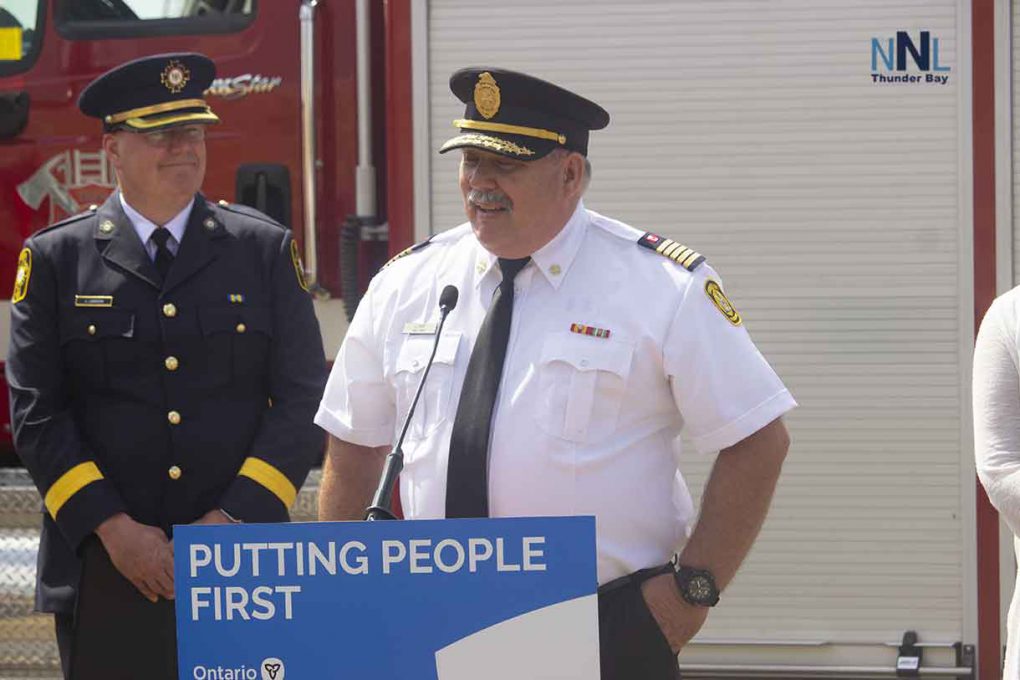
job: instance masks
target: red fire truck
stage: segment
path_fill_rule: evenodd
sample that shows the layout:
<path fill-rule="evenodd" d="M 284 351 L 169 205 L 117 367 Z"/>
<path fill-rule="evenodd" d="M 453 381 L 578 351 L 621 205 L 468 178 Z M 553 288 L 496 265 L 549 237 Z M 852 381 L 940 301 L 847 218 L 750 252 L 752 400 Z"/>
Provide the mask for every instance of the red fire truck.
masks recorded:
<path fill-rule="evenodd" d="M 402 146 L 403 110 L 392 103 L 406 101 L 410 91 L 409 70 L 397 62 L 407 58 L 406 2 L 301 2 L 294 0 L 18 0 L 0 5 L 0 281 L 13 281 L 21 240 L 43 226 L 102 202 L 115 186 L 115 175 L 101 148 L 99 126 L 77 112 L 76 101 L 83 86 L 108 69 L 137 56 L 174 51 L 199 51 L 215 59 L 219 76 L 206 94 L 224 124 L 209 130 L 209 160 L 204 191 L 209 198 L 251 204 L 292 228 L 300 244 L 330 353 L 335 352 L 345 326 L 345 312 L 357 305 L 358 291 L 391 250 L 411 243 L 409 146 Z M 0 403 L 0 450 L 12 461 L 7 407 Z"/>

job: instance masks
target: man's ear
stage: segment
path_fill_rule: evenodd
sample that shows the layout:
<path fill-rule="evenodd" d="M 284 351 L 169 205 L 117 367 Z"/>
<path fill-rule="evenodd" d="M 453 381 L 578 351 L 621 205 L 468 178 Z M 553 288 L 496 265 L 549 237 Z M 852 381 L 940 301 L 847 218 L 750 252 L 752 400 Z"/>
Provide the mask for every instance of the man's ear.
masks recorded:
<path fill-rule="evenodd" d="M 115 168 L 119 168 L 121 163 L 119 139 L 116 135 L 109 133 L 104 133 L 101 140 L 102 147 L 106 155 L 111 161 Z"/>
<path fill-rule="evenodd" d="M 584 159 L 582 155 L 576 152 L 572 152 L 567 156 L 562 169 L 563 185 L 568 194 L 579 194 L 583 192 L 584 178 Z"/>

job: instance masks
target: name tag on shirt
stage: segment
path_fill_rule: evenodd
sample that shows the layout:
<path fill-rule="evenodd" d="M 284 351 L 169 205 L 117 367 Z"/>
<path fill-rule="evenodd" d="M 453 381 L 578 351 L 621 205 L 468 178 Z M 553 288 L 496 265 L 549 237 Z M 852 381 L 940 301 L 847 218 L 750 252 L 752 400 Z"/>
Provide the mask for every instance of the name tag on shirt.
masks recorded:
<path fill-rule="evenodd" d="M 74 303 L 75 307 L 113 307 L 113 296 L 107 295 L 75 295 Z"/>
<path fill-rule="evenodd" d="M 405 323 L 403 330 L 403 334 L 412 335 L 433 335 L 436 333 L 438 325 L 435 321 L 428 323 Z"/>

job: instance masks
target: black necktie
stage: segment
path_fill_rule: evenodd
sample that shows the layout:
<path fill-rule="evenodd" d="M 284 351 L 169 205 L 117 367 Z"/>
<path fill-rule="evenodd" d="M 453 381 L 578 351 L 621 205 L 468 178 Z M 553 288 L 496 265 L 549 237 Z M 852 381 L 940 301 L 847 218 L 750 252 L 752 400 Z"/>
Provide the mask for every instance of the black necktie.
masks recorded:
<path fill-rule="evenodd" d="M 448 465 L 446 504 L 446 517 L 488 517 L 488 451 L 492 417 L 503 370 L 511 324 L 514 295 L 514 279 L 531 258 L 510 260 L 500 258 L 499 264 L 503 277 L 480 329 L 470 357 L 452 431 Z"/>
<path fill-rule="evenodd" d="M 150 238 L 156 244 L 157 248 L 155 263 L 157 270 L 160 274 L 161 280 L 165 281 L 169 270 L 173 261 L 174 257 L 166 244 L 171 235 L 167 228 L 157 228 L 152 234 Z"/>

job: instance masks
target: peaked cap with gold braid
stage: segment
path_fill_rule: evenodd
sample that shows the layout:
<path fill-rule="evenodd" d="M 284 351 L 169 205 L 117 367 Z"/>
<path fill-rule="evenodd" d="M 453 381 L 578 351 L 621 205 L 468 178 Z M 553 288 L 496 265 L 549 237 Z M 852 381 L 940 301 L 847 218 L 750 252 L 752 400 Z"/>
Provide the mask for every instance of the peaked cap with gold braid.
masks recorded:
<path fill-rule="evenodd" d="M 79 108 L 85 115 L 102 119 L 104 132 L 123 130 L 146 132 L 184 125 L 218 123 L 219 119 L 204 100 L 203 96 L 215 77 L 215 66 L 211 59 L 199 53 L 169 53 L 145 57 L 128 62 L 108 71 L 90 83 L 82 92 L 78 101 Z"/>
<path fill-rule="evenodd" d="M 549 82 L 525 74 L 503 69 L 474 67 L 458 70 L 450 78 L 451 91 L 466 105 L 464 117 L 452 123 L 462 133 L 443 144 L 439 152 L 468 147 L 491 152 L 521 160 L 538 160 L 557 148 L 564 148 L 587 155 L 589 131 L 607 127 L 610 115 L 598 104 Z"/>

